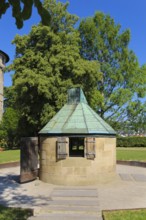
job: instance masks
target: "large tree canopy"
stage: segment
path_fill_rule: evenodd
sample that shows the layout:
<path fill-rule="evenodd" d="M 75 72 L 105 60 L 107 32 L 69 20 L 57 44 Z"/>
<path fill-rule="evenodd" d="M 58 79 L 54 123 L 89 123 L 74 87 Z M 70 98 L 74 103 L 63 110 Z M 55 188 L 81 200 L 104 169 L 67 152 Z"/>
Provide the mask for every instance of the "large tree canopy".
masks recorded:
<path fill-rule="evenodd" d="M 103 118 L 110 119 L 114 119 L 118 120 L 118 118 L 122 120 L 127 117 L 127 106 L 132 106 L 131 102 L 135 102 L 138 97 L 143 97 L 145 93 L 146 89 L 146 68 L 140 69 L 138 61 L 133 51 L 128 48 L 130 40 L 130 30 L 121 31 L 121 27 L 118 23 L 118 26 L 111 17 L 100 12 L 97 12 L 94 16 L 83 20 L 80 24 L 79 29 L 81 40 L 81 46 L 80 52 L 83 58 L 89 60 L 97 60 L 100 64 L 102 74 L 102 80 L 97 82 L 97 89 L 98 93 L 96 97 L 96 102 L 94 103 L 94 107 Z"/>
<path fill-rule="evenodd" d="M 51 15 L 51 23 L 50 27 L 39 24 L 38 26 L 34 26 L 28 35 L 21 36 L 17 35 L 13 42 L 16 46 L 16 57 L 13 63 L 8 69 L 15 71 L 13 78 L 13 84 L 10 92 L 6 91 L 9 95 L 13 90 L 15 99 L 15 108 L 19 109 L 20 115 L 21 115 L 20 122 L 21 129 L 24 125 L 24 135 L 35 135 L 42 126 L 59 110 L 66 101 L 66 97 L 67 89 L 74 86 L 81 86 L 87 94 L 89 101 L 93 102 L 94 98 L 93 93 L 96 89 L 97 82 L 100 78 L 99 65 L 97 62 L 86 60 L 80 57 L 79 48 L 79 42 L 80 40 L 78 32 L 73 27 L 73 26 L 77 20 L 77 17 L 69 14 L 66 10 L 66 6 L 60 3 L 56 3 L 56 1 L 52 1 L 51 8 L 49 4 L 50 0 L 45 0 L 45 7 L 49 6 L 49 11 Z"/>
<path fill-rule="evenodd" d="M 21 135 L 37 135 L 37 133 L 48 120 L 62 107 L 66 100 L 67 89 L 71 87 L 81 86 L 84 91 L 90 105 L 104 118 L 114 124 L 121 121 L 127 120 L 131 127 L 132 117 L 135 121 L 136 115 L 140 116 L 144 106 L 138 99 L 144 97 L 146 89 L 146 66 L 140 67 L 136 55 L 128 47 L 130 40 L 130 32 L 127 30 L 122 32 L 120 25 L 116 25 L 113 19 L 108 15 L 98 12 L 92 17 L 86 19 L 81 22 L 77 31 L 74 26 L 78 20 L 78 17 L 67 12 L 67 8 L 68 4 L 63 4 L 54 0 L 44 0 L 44 7 L 49 13 L 51 17 L 49 26 L 43 26 L 42 23 L 36 26 L 33 26 L 29 34 L 22 36 L 16 35 L 13 43 L 16 47 L 16 55 L 14 60 L 8 69 L 14 71 L 12 86 L 6 90 L 6 107 L 10 107 L 16 110 L 19 121 L 17 131 L 21 131 Z M 146 118 L 144 114 L 139 120 Z"/>
<path fill-rule="evenodd" d="M 22 28 L 23 26 L 23 22 L 31 17 L 33 5 L 34 6 L 36 7 L 44 25 L 49 25 L 50 23 L 51 16 L 48 11 L 44 8 L 41 0 L 0 0 L 0 19 L 4 13 L 5 14 L 8 8 L 12 8 L 12 15 L 16 20 L 16 24 L 17 28 Z"/>

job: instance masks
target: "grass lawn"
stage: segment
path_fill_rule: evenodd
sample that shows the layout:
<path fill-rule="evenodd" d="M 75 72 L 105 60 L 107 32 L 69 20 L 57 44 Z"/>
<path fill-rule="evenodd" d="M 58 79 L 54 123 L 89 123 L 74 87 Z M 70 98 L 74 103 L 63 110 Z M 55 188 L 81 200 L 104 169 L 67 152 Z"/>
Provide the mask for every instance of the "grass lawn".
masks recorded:
<path fill-rule="evenodd" d="M 146 220 L 146 209 L 140 209 L 138 210 L 128 210 L 112 211 L 103 211 L 104 220 Z"/>
<path fill-rule="evenodd" d="M 131 161 L 129 160 L 136 161 L 141 161 L 145 162 L 144 161 L 146 162 L 146 148 L 117 148 L 117 160 L 126 160 Z"/>
<path fill-rule="evenodd" d="M 32 210 L 27 209 L 13 208 L 3 207 L 5 206 L 0 205 L 0 220 L 27 220 L 28 218 L 29 217 L 33 215 L 33 214 Z"/>
<path fill-rule="evenodd" d="M 117 160 L 127 160 L 131 161 L 129 160 L 138 161 L 145 161 L 146 163 L 146 148 L 117 148 Z M 4 151 L 0 152 L 0 164 L 3 163 L 11 162 L 20 161 L 20 150 L 6 150 L 8 151 Z"/>
<path fill-rule="evenodd" d="M 20 150 L 8 150 L 6 151 L 1 151 L 0 154 L 0 164 L 10 162 L 20 161 Z"/>

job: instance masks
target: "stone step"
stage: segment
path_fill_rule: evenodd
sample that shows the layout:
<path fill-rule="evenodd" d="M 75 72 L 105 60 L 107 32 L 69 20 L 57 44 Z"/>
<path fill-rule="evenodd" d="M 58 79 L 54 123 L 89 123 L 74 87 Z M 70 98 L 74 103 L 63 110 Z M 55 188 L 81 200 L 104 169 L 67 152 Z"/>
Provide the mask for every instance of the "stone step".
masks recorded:
<path fill-rule="evenodd" d="M 79 197 L 86 197 L 91 198 L 98 197 L 98 194 L 96 189 L 66 189 L 68 190 L 62 189 L 53 189 L 55 190 L 51 193 L 51 197 L 76 197 L 76 198 Z"/>
<path fill-rule="evenodd" d="M 50 220 L 48 219 L 55 220 L 102 220 L 101 210 L 100 209 L 98 197 L 97 189 L 93 188 L 92 189 L 88 188 L 84 189 L 80 188 L 56 188 L 52 191 L 51 196 L 52 200 L 48 203 L 47 207 L 39 208 L 35 209 L 34 214 L 34 216 L 29 218 L 29 220 Z"/>
<path fill-rule="evenodd" d="M 48 205 L 51 206 L 51 205 L 56 206 L 54 205 L 67 206 L 97 206 L 95 207 L 99 206 L 99 200 L 97 199 L 91 199 L 93 200 L 86 199 L 86 200 L 78 198 L 79 199 L 75 198 L 71 200 L 69 198 L 68 200 L 60 198 L 58 199 L 60 200 L 55 200 L 57 199 L 50 201 L 49 201 Z"/>
<path fill-rule="evenodd" d="M 71 187 L 65 186 L 67 187 L 54 187 L 54 190 L 97 190 L 97 188 L 96 187 L 92 187 L 82 186 Z"/>
<path fill-rule="evenodd" d="M 101 211 L 99 207 L 93 206 L 88 206 L 90 207 L 84 206 L 48 206 L 48 207 L 40 209 L 36 209 L 34 212 L 35 215 L 46 214 L 53 213 L 70 214 L 74 213 L 79 214 L 84 214 L 97 215 Z"/>
<path fill-rule="evenodd" d="M 87 215 L 83 214 L 63 214 L 49 213 L 51 214 L 37 216 L 33 216 L 28 218 L 28 220 L 103 220 L 101 215 L 97 216 L 88 215 L 86 214 Z"/>

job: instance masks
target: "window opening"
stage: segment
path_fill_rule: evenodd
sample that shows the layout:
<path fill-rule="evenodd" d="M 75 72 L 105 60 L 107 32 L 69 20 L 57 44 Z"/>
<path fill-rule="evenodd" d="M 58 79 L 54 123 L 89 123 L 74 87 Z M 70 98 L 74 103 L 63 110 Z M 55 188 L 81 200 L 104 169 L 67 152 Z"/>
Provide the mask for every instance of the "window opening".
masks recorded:
<path fill-rule="evenodd" d="M 84 157 L 84 138 L 72 137 L 74 138 L 69 138 L 69 153 L 70 157 Z"/>

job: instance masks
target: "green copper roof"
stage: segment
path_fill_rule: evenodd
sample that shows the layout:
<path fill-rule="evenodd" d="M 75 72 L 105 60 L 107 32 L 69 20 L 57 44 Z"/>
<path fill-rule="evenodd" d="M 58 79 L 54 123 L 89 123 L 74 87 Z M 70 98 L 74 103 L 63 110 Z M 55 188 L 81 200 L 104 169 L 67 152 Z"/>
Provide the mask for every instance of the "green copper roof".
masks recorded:
<path fill-rule="evenodd" d="M 68 102 L 61 109 L 46 125 L 39 133 L 40 134 L 57 135 L 70 134 L 85 134 L 114 135 L 117 133 L 94 111 L 91 108 L 87 103 L 86 99 L 81 89 L 77 88 L 76 89 L 72 89 L 68 91 Z"/>

